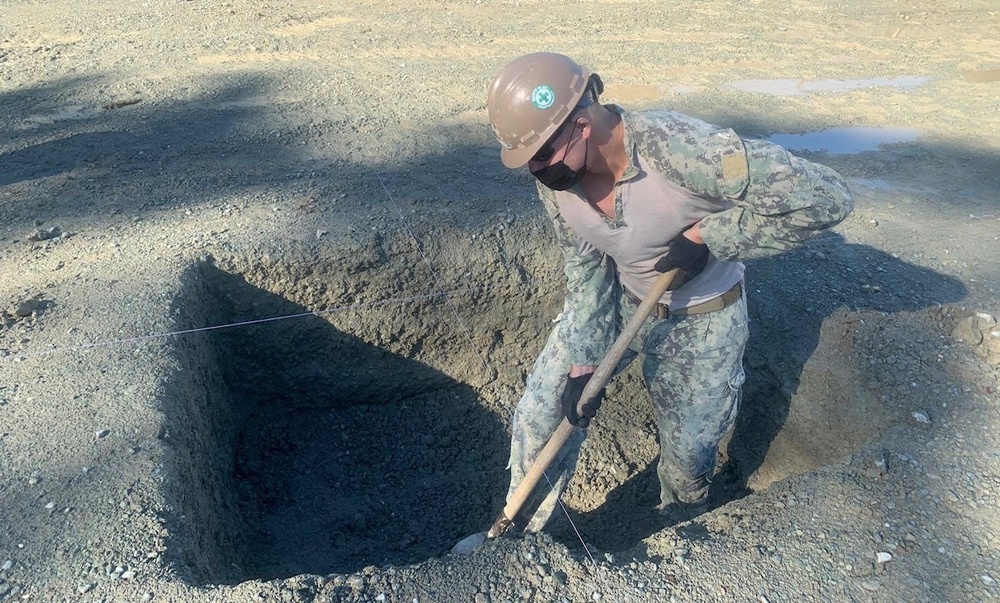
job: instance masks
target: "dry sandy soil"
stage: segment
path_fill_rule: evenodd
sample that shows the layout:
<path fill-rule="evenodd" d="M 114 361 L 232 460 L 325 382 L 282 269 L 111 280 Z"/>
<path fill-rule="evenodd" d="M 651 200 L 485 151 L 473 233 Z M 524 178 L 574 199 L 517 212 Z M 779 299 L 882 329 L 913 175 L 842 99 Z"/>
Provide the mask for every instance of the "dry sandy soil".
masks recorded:
<path fill-rule="evenodd" d="M 982 601 L 1000 597 L 1000 418 L 997 414 L 1000 316 L 1000 17 L 995 2 L 629 1 L 266 1 L 0 2 L 0 601 L 371 601 Z M 485 88 L 506 61 L 534 49 L 569 53 L 604 76 L 607 100 L 633 108 L 670 107 L 757 137 L 825 131 L 826 143 L 891 142 L 837 152 L 828 146 L 797 151 L 841 170 L 857 193 L 857 209 L 844 224 L 798 251 L 747 266 L 752 328 L 744 408 L 720 463 L 709 513 L 673 526 L 654 515 L 656 438 L 637 372 L 617 378 L 590 436 L 561 514 L 542 535 L 503 537 L 462 558 L 447 553 L 461 536 L 487 528 L 503 505 L 510 413 L 562 300 L 561 264 L 529 175 L 503 169 L 485 119 Z"/>

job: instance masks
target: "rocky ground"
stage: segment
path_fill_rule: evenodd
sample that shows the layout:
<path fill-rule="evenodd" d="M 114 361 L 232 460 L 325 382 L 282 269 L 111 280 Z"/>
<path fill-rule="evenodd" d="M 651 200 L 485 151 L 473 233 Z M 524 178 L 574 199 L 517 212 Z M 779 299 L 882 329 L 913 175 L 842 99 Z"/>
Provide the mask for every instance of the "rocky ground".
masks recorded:
<path fill-rule="evenodd" d="M 960 3 L 756 1 L 689 4 L 616 1 L 337 2 L 0 2 L 0 561 L 0 600 L 7 601 L 891 601 L 984 601 L 1000 596 L 1000 469 L 998 404 L 1000 244 L 1000 15 L 988 0 Z M 500 538 L 465 558 L 446 554 L 453 542 L 490 524 L 503 503 L 509 415 L 562 299 L 559 258 L 529 176 L 503 169 L 485 118 L 485 88 L 494 71 L 520 53 L 545 49 L 569 53 L 604 76 L 607 100 L 632 108 L 671 107 L 755 137 L 823 131 L 841 142 L 902 141 L 841 154 L 808 147 L 797 152 L 842 171 L 857 194 L 857 210 L 843 225 L 798 251 L 747 266 L 752 328 L 744 409 L 721 462 L 709 513 L 671 526 L 651 512 L 656 439 L 635 371 L 614 382 L 565 499 L 566 511 L 540 536 Z"/>

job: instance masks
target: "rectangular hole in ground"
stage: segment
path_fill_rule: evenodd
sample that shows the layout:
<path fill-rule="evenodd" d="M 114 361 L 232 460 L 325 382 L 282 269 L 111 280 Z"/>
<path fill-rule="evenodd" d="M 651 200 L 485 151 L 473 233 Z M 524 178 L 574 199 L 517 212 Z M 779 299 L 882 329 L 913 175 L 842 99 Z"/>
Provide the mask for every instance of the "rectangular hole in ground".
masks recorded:
<path fill-rule="evenodd" d="M 474 388 L 425 363 L 369 343 L 317 316 L 307 316 L 209 331 L 178 339 L 175 355 L 179 367 L 165 391 L 164 405 L 170 430 L 164 440 L 173 452 L 171 491 L 178 514 L 170 524 L 173 557 L 197 583 L 230 583 L 251 579 L 271 579 L 306 573 L 350 573 L 369 565 L 407 565 L 442 555 L 462 536 L 482 530 L 502 504 L 508 451 L 507 428 Z M 265 317 L 303 315 L 307 309 L 272 291 L 249 284 L 243 277 L 203 264 L 188 272 L 182 297 L 174 304 L 180 326 L 236 323 Z M 390 323 L 399 308 L 372 308 L 358 325 Z M 428 317 L 441 312 L 440 324 L 450 323 L 445 305 L 425 301 L 422 307 L 404 310 Z M 443 350 L 447 354 L 467 354 L 469 350 Z M 437 345 L 431 333 L 425 345 Z"/>

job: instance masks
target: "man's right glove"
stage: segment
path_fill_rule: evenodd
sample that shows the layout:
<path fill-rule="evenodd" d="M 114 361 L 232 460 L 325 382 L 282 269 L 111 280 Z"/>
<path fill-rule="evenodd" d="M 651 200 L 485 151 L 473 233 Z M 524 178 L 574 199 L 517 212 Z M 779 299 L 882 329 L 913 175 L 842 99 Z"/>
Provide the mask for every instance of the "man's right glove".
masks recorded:
<path fill-rule="evenodd" d="M 561 404 L 565 415 L 571 424 L 583 428 L 587 428 L 591 419 L 595 417 L 602 404 L 606 388 L 602 389 L 582 407 L 581 411 L 578 415 L 577 407 L 584 390 L 592 375 L 588 373 L 577 377 L 568 377 L 566 385 L 561 396 Z"/>
<path fill-rule="evenodd" d="M 688 281 L 692 280 L 703 271 L 711 255 L 708 246 L 703 243 L 696 243 L 682 234 L 692 226 L 689 227 L 671 241 L 668 252 L 655 263 L 654 269 L 659 272 L 664 273 L 674 268 L 680 268 L 682 272 L 672 283 L 670 289 L 675 289 Z"/>

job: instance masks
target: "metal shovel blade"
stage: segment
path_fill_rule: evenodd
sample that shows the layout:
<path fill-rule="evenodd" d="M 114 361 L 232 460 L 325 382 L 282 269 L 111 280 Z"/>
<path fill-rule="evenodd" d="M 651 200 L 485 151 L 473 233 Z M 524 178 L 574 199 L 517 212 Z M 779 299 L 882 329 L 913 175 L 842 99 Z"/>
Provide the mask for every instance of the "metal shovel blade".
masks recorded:
<path fill-rule="evenodd" d="M 470 554 L 484 542 L 487 540 L 487 532 L 479 532 L 466 537 L 453 546 L 450 553 L 465 556 Z"/>

